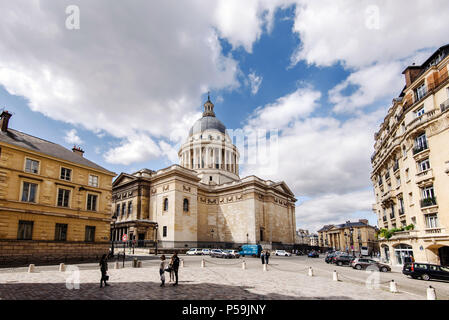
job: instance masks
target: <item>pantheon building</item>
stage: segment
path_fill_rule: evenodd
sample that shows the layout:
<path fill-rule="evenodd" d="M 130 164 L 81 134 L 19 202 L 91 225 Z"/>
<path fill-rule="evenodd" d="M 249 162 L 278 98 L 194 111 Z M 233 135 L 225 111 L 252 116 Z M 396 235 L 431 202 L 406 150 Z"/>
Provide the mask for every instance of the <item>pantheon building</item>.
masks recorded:
<path fill-rule="evenodd" d="M 113 213 L 112 238 L 119 242 L 124 233 L 139 245 L 145 245 L 157 240 L 159 248 L 217 247 L 226 248 L 237 247 L 243 244 L 260 244 L 267 248 L 291 248 L 295 242 L 296 221 L 295 216 L 295 196 L 284 182 L 267 181 L 254 176 L 239 178 L 239 151 L 226 131 L 224 124 L 215 116 L 213 103 L 209 99 L 204 105 L 203 116 L 193 125 L 185 142 L 179 150 L 179 163 L 157 171 L 146 169 L 130 174 L 121 173 L 113 184 Z"/>

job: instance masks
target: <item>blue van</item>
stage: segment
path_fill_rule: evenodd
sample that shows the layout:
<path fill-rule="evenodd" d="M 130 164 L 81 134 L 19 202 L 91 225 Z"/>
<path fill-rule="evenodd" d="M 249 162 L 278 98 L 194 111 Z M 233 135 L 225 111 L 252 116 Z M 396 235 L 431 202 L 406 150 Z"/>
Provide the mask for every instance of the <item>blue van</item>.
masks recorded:
<path fill-rule="evenodd" d="M 261 252 L 262 250 L 262 246 L 260 245 L 243 245 L 242 247 L 241 245 L 241 250 L 239 251 L 239 255 L 242 256 L 247 256 L 260 257 Z"/>

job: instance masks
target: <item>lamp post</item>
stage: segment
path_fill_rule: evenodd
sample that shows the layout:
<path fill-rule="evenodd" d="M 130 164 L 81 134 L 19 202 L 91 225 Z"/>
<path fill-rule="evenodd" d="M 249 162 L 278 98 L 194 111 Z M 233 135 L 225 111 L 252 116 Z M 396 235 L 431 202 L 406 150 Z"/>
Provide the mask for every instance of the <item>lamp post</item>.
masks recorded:
<path fill-rule="evenodd" d="M 347 232 L 344 232 L 345 242 L 345 251 L 348 252 L 348 237 L 347 239 L 348 235 Z"/>
<path fill-rule="evenodd" d="M 155 227 L 155 255 L 159 254 L 158 253 L 158 238 L 157 240 L 158 234 L 158 224 L 156 224 Z"/>
<path fill-rule="evenodd" d="M 353 244 L 354 246 L 353 237 L 353 227 L 351 227 L 350 230 L 350 242 L 351 248 L 353 255 L 354 256 L 355 256 L 354 251 Z"/>
<path fill-rule="evenodd" d="M 247 245 L 249 242 L 249 234 L 248 233 L 246 234 L 247 240 Z"/>
<path fill-rule="evenodd" d="M 214 229 L 211 229 L 210 234 L 211 232 L 212 244 L 212 248 L 214 245 L 213 246 L 214 240 Z"/>
<path fill-rule="evenodd" d="M 117 218 L 118 217 L 114 214 L 112 217 L 113 226 L 112 230 L 111 239 L 111 250 L 112 258 L 114 255 L 114 248 L 115 232 L 115 226 Z"/>

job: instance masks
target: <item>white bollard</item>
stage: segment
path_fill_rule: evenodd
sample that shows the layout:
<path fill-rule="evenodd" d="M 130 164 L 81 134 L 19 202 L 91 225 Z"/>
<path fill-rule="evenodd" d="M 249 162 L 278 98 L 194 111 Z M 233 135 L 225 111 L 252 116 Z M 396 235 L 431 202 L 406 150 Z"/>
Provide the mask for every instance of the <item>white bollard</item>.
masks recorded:
<path fill-rule="evenodd" d="M 264 272 L 267 271 L 267 265 L 265 264 L 263 264 L 263 270 Z"/>
<path fill-rule="evenodd" d="M 390 292 L 393 293 L 398 293 L 397 286 L 394 280 L 393 279 L 390 283 Z"/>
<path fill-rule="evenodd" d="M 180 266 L 183 267 L 184 267 L 184 259 L 181 259 L 180 263 L 181 261 Z"/>
<path fill-rule="evenodd" d="M 206 260 L 202 259 L 201 264 L 201 268 L 204 268 L 205 266 L 205 261 Z"/>
<path fill-rule="evenodd" d="M 308 274 L 308 276 L 313 277 L 314 276 L 312 267 L 309 267 Z"/>
<path fill-rule="evenodd" d="M 243 260 L 242 265 L 242 269 L 245 270 L 246 270 L 246 264 L 245 260 Z"/>
<path fill-rule="evenodd" d="M 338 274 L 336 270 L 334 270 L 333 275 L 333 281 L 339 281 Z"/>
<path fill-rule="evenodd" d="M 65 268 L 66 270 L 65 265 L 64 262 L 63 264 L 62 262 L 59 266 L 59 271 L 61 272 L 65 272 Z"/>
<path fill-rule="evenodd" d="M 436 293 L 435 289 L 431 286 L 430 285 L 428 289 L 427 287 L 427 300 L 437 300 Z"/>
<path fill-rule="evenodd" d="M 35 271 L 35 265 L 34 264 L 30 264 L 28 269 L 28 273 L 31 273 Z"/>
<path fill-rule="evenodd" d="M 119 262 L 115 262 L 114 265 L 114 269 L 119 269 Z"/>

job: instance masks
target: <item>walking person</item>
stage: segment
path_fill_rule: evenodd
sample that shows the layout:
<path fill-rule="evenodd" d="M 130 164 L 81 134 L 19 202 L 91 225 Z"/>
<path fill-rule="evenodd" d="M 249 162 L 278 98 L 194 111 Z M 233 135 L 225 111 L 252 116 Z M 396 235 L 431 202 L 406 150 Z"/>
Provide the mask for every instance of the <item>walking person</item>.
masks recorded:
<path fill-rule="evenodd" d="M 173 255 L 170 260 L 168 267 L 169 272 L 170 276 L 169 283 L 173 282 L 174 280 L 174 275 L 173 264 L 175 256 Z"/>
<path fill-rule="evenodd" d="M 262 251 L 260 256 L 262 264 L 265 264 L 265 251 Z"/>
<path fill-rule="evenodd" d="M 270 253 L 268 249 L 265 254 L 265 261 L 268 266 L 269 262 Z"/>
<path fill-rule="evenodd" d="M 177 286 L 178 284 L 178 275 L 179 265 L 180 261 L 178 255 L 177 257 L 177 253 L 175 253 L 172 258 L 173 261 L 172 266 L 172 274 L 173 272 L 176 280 L 173 286 Z"/>
<path fill-rule="evenodd" d="M 107 259 L 107 255 L 105 254 L 103 254 L 99 264 L 100 265 L 101 277 L 100 284 L 100 288 L 104 287 L 103 286 L 103 281 L 105 286 L 110 286 L 107 282 L 107 281 L 109 278 L 109 276 L 107 274 L 108 266 Z"/>
<path fill-rule="evenodd" d="M 161 260 L 159 272 L 160 273 L 161 285 L 160 285 L 161 287 L 165 286 L 165 263 L 166 265 L 165 259 L 165 255 L 162 255 L 160 259 Z"/>

